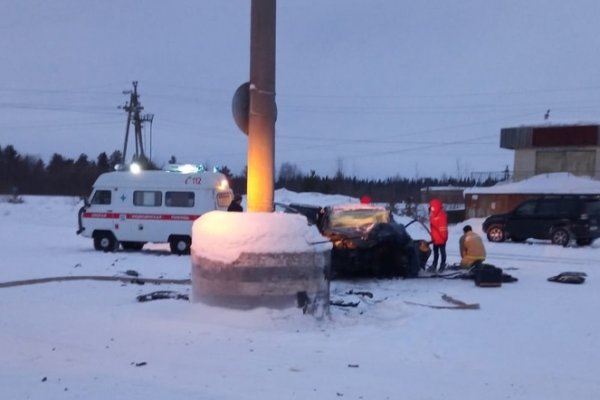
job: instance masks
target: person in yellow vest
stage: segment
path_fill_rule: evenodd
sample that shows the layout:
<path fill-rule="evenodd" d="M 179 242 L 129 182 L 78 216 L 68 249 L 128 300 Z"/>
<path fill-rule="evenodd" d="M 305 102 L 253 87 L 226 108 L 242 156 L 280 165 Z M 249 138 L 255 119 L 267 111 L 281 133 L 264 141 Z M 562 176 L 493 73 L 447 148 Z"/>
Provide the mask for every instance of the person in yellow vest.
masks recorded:
<path fill-rule="evenodd" d="M 467 225 L 462 228 L 464 233 L 459 240 L 459 244 L 461 259 L 460 267 L 465 268 L 471 268 L 475 263 L 484 261 L 486 257 L 486 253 L 482 238 L 473 231 L 471 225 Z"/>

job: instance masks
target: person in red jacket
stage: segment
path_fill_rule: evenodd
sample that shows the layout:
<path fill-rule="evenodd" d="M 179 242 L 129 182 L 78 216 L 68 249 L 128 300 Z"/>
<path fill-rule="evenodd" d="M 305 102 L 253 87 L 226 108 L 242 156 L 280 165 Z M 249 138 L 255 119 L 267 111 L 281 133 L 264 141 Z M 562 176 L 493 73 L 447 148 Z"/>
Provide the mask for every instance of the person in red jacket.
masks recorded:
<path fill-rule="evenodd" d="M 433 254 L 434 256 L 432 264 L 429 268 L 430 272 L 436 272 L 439 255 L 441 255 L 441 261 L 439 271 L 440 272 L 444 270 L 446 266 L 446 243 L 448 239 L 448 231 L 447 216 L 443 208 L 442 201 L 436 198 L 430 200 L 429 204 L 430 222 L 430 229 L 431 241 L 433 245 Z"/>

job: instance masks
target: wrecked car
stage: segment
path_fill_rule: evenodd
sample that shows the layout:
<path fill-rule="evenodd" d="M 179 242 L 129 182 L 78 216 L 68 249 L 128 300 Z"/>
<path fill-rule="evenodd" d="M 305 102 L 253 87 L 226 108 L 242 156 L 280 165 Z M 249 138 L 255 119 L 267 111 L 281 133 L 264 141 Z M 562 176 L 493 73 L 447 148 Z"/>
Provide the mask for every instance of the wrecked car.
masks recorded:
<path fill-rule="evenodd" d="M 291 212 L 303 214 L 311 224 L 315 224 L 323 236 L 327 237 L 333 244 L 331 259 L 332 278 L 365 277 L 379 277 L 383 278 L 396 277 L 416 277 L 420 269 L 425 263 L 431 251 L 426 241 L 412 239 L 403 225 L 395 221 L 390 211 L 386 207 L 369 204 L 359 204 L 353 203 L 324 207 L 290 204 L 283 207 L 285 212 Z"/>

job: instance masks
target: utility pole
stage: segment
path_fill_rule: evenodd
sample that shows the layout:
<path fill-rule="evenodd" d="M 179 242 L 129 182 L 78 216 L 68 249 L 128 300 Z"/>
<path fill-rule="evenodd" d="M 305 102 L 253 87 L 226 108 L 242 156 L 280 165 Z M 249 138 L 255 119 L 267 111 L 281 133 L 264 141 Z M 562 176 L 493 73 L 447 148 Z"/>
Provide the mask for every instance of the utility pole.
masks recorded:
<path fill-rule="evenodd" d="M 275 102 L 276 6 L 276 0 L 251 0 L 251 34 L 250 65 L 248 145 L 248 173 L 247 194 L 248 210 L 258 212 L 272 212 L 274 197 L 274 165 L 276 109 Z"/>
<path fill-rule="evenodd" d="M 130 124 L 134 124 L 135 150 L 133 160 L 142 163 L 145 167 L 148 163 L 148 160 L 145 154 L 142 136 L 142 125 L 143 121 L 148 121 L 152 124 L 153 115 L 151 114 L 142 116 L 141 112 L 144 108 L 139 101 L 139 95 L 137 91 L 137 81 L 133 81 L 133 90 L 123 91 L 123 94 L 130 94 L 130 99 L 122 107 L 127 113 L 127 122 L 122 157 L 122 164 L 126 164 L 127 149 L 129 137 Z"/>
<path fill-rule="evenodd" d="M 240 85 L 233 96 L 232 109 L 234 120 L 242 132 L 248 135 L 247 195 L 247 207 L 249 212 L 272 212 L 274 208 L 274 200 L 275 126 L 277 111 L 275 101 L 276 0 L 251 0 L 250 80 L 250 81 Z"/>

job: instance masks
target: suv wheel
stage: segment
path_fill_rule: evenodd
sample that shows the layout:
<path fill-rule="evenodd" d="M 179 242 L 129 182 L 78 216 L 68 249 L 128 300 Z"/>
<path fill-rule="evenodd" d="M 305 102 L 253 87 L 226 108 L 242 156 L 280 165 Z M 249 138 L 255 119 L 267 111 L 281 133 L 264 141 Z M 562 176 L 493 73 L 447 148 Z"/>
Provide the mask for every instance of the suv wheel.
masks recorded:
<path fill-rule="evenodd" d="M 500 225 L 492 225 L 487 231 L 487 237 L 490 242 L 503 242 L 505 239 L 505 233 L 503 227 Z"/>
<path fill-rule="evenodd" d="M 552 234 L 551 239 L 553 244 L 560 245 L 566 247 L 568 244 L 570 240 L 570 235 L 568 231 L 566 229 L 562 228 L 557 228 L 559 229 L 554 230 Z"/>

